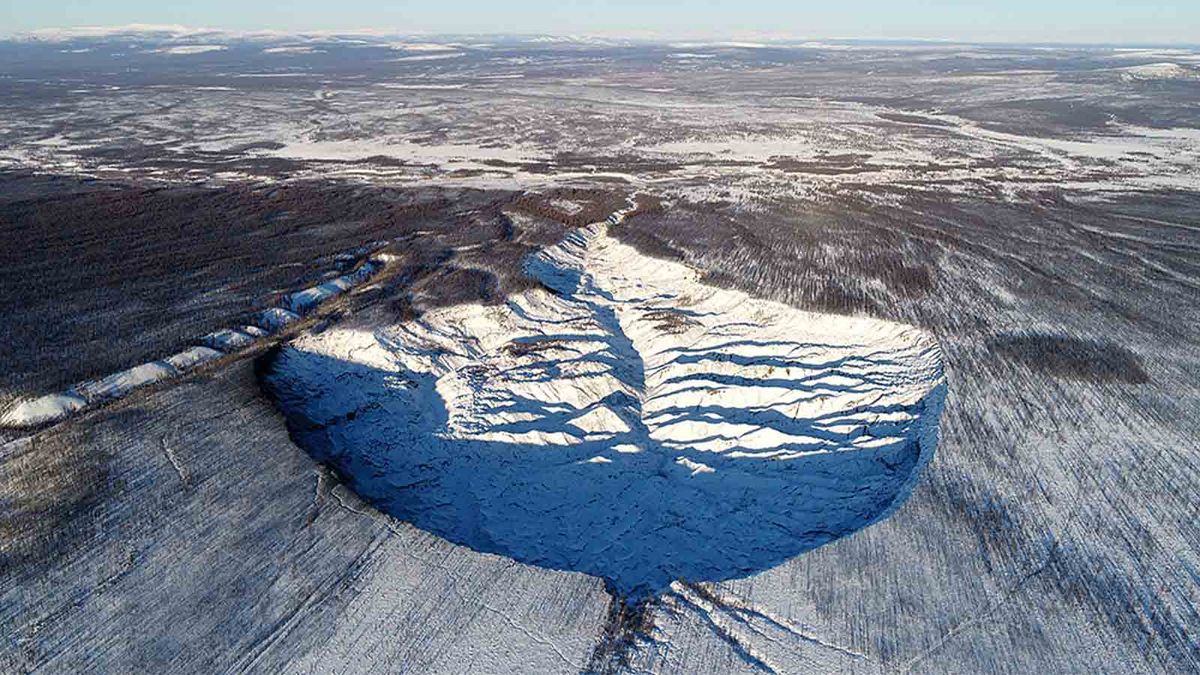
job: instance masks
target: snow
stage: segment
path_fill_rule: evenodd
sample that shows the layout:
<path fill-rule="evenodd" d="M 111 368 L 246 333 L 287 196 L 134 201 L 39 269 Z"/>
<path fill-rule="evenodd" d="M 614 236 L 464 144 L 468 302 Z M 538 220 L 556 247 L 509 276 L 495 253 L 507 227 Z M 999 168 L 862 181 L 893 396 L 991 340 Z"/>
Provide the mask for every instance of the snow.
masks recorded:
<path fill-rule="evenodd" d="M 758 49 L 763 49 L 771 46 L 765 43 L 738 41 L 719 41 L 717 42 L 688 42 L 674 43 L 669 46 L 679 49 L 712 48 Z"/>
<path fill-rule="evenodd" d="M 8 410 L 0 419 L 0 427 L 19 429 L 35 428 L 60 421 L 97 403 L 125 396 L 134 389 L 168 379 L 197 364 L 212 358 L 208 351 L 190 350 L 165 360 L 148 363 L 95 380 L 81 383 L 67 391 L 19 402 Z"/>
<path fill-rule="evenodd" d="M 238 152 L 240 162 L 275 157 L 304 162 L 299 174 L 313 179 L 335 177 L 378 184 L 435 182 L 446 185 L 486 188 L 534 188 L 567 182 L 595 183 L 611 179 L 678 196 L 722 200 L 717 193 L 728 191 L 736 202 L 755 195 L 818 196 L 849 189 L 877 198 L 878 186 L 967 194 L 991 190 L 1008 197 L 1027 190 L 1047 188 L 1086 192 L 1197 188 L 1196 143 L 1171 141 L 1115 124 L 1060 133 L 997 126 L 942 112 L 861 103 L 819 96 L 772 95 L 769 105 L 757 106 L 733 96 L 700 95 L 683 87 L 667 96 L 660 93 L 671 80 L 624 81 L 617 78 L 534 79 L 516 89 L 485 79 L 513 76 L 476 63 L 469 70 L 450 74 L 422 68 L 405 77 L 370 82 L 361 89 L 339 91 L 337 109 L 316 113 L 312 120 L 290 113 L 314 94 L 306 86 L 248 100 L 233 119 L 191 128 L 186 118 L 211 114 L 216 102 L 204 96 L 168 115 L 170 124 L 145 120 L 164 148 L 229 152 L 243 144 L 273 141 L 284 147 Z M 28 140 L 11 142 L 0 160 L 66 172 L 97 169 L 170 174 L 118 160 L 91 157 L 105 139 L 47 121 Z M 1039 74 L 1007 64 L 1003 71 L 954 76 L 957 83 L 1013 88 L 1013 95 L 1053 86 L 1056 101 L 1066 95 L 1052 68 Z M 1181 74 L 1193 66 L 1184 55 L 1164 54 L 1133 61 L 1116 60 L 1095 72 L 1113 79 Z M 595 104 L 607 120 L 638 119 L 645 128 L 635 142 L 614 127 L 575 143 Z M 316 72 L 234 73 L 229 77 L 313 78 Z M 575 167 L 561 160 L 572 152 L 596 158 L 594 165 Z M 653 172 L 625 162 L 630 156 L 653 161 Z M 407 55 L 436 56 L 462 52 L 417 50 Z M 36 142 L 59 134 L 65 136 L 56 146 Z M 213 174 L 224 180 L 237 180 L 251 173 Z M 518 90 L 526 88 L 538 95 L 526 100 Z M 685 53 L 713 55 L 721 52 L 696 49 Z M 396 158 L 399 162 L 365 161 L 378 157 Z M 551 109 L 540 109 L 548 99 L 558 102 Z M 950 110 L 959 110 L 950 100 L 940 102 Z M 489 109 L 499 116 L 487 122 Z"/>
<path fill-rule="evenodd" d="M 164 381 L 179 374 L 177 370 L 167 363 L 156 361 L 131 368 L 108 376 L 98 380 L 85 382 L 75 386 L 75 390 L 90 404 L 123 397 L 136 388 Z"/>
<path fill-rule="evenodd" d="M 293 294 L 287 298 L 287 304 L 292 311 L 302 314 L 307 312 L 348 289 L 351 285 L 339 279 L 315 286 Z"/>
<path fill-rule="evenodd" d="M 391 60 L 393 61 L 402 62 L 434 61 L 450 59 L 465 56 L 464 52 L 452 52 L 450 53 L 442 53 L 424 54 L 398 57 Z"/>
<path fill-rule="evenodd" d="M 82 38 L 103 38 L 127 35 L 158 35 L 174 37 L 178 37 L 199 32 L 197 29 L 177 24 L 154 24 L 135 23 L 126 25 L 112 26 L 86 26 L 37 29 L 24 34 L 27 38 L 48 41 L 64 41 Z"/>
<path fill-rule="evenodd" d="M 292 78 L 309 77 L 310 73 L 304 72 L 266 73 L 265 73 L 239 73 L 233 76 L 239 78 Z"/>
<path fill-rule="evenodd" d="M 273 333 L 279 331 L 300 319 L 299 315 L 293 312 L 283 308 L 276 307 L 265 310 L 259 314 L 258 321 L 258 325 L 264 329 Z"/>
<path fill-rule="evenodd" d="M 544 158 L 564 149 L 595 157 L 595 168 L 518 177 L 507 186 L 618 177 L 673 198 L 684 185 L 721 200 L 789 219 L 796 185 L 830 195 L 869 196 L 885 223 L 938 251 L 936 292 L 886 309 L 886 316 L 938 317 L 955 378 L 956 401 L 947 413 L 942 460 L 898 517 L 749 579 L 710 585 L 722 603 L 686 584 L 671 584 L 650 625 L 660 661 L 630 665 L 632 672 L 728 672 L 748 667 L 737 648 L 780 672 L 968 672 L 1001 662 L 1023 670 L 1192 670 L 1191 548 L 1176 520 L 1188 490 L 1153 490 L 1154 484 L 1186 486 L 1196 439 L 1177 419 L 1196 402 L 1182 382 L 1197 361 L 1193 342 L 1156 308 L 1186 317 L 1195 282 L 1187 273 L 1190 195 L 1144 195 L 1138 218 L 1127 221 L 1094 185 L 1131 190 L 1197 186 L 1195 143 L 1183 129 L 1091 128 L 1086 114 L 1060 128 L 1021 118 L 1021 102 L 1058 101 L 1166 124 L 1187 124 L 1186 87 L 1122 86 L 1121 71 L 1083 53 L 1064 69 L 1011 55 L 1002 73 L 941 75 L 922 64 L 915 78 L 888 76 L 883 56 L 876 74 L 811 65 L 761 72 L 739 68 L 691 81 L 604 63 L 605 76 L 560 85 L 561 69 L 532 67 L 521 87 L 431 93 L 322 82 L 348 90 L 324 113 L 310 107 L 313 85 L 195 98 L 186 82 L 174 89 L 126 87 L 120 96 L 73 97 L 10 117 L 4 153 L 40 169 L 173 177 L 129 158 L 92 160 L 81 150 L 133 135 L 167 152 L 231 134 L 253 141 L 312 138 L 453 143 L 488 148 L 526 144 Z M 256 389 L 250 363 L 227 358 L 219 370 L 176 387 L 162 387 L 117 414 L 92 415 L 49 432 L 88 458 L 116 456 L 109 475 L 146 477 L 84 509 L 62 526 L 36 509 L 28 522 L 52 521 L 62 533 L 80 532 L 5 587 L 13 634 L 37 630 L 34 642 L 14 643 L 12 658 L 114 671 L 144 668 L 143 655 L 184 644 L 172 666 L 190 670 L 293 669 L 385 669 L 398 663 L 426 672 L 580 671 L 604 615 L 603 583 L 473 552 L 378 514 L 294 449 Z M 1146 385 L 1089 385 L 1036 376 L 980 353 L 988 334 L 1032 323 L 1127 343 L 1146 359 L 1155 381 Z M 780 461 L 779 430 L 746 434 L 737 448 L 671 454 L 652 440 L 597 441 L 623 418 L 600 406 L 565 419 L 553 437 L 578 449 L 586 477 L 629 466 L 628 456 L 655 457 L 673 481 L 722 482 L 732 471 L 711 458 L 780 465 L 827 459 L 828 451 Z M 900 167 L 862 175 L 819 177 L 684 159 L 679 169 L 652 170 L 624 160 L 666 140 L 715 141 L 718 160 L 728 138 L 795 139 L 795 159 L 854 152 L 874 166 L 889 152 L 922 171 Z M 358 175 L 368 182 L 444 180 L 435 170 L 346 166 L 312 166 L 311 177 Z M 1114 210 L 1111 224 L 1032 198 L 1025 185 Z M 545 63 L 532 58 L 478 62 L 428 82 L 482 81 L 491 66 Z M 878 111 L 935 117 L 937 109 L 962 113 L 945 125 L 874 119 Z M 1193 66 L 1196 55 L 1142 52 L 1115 66 L 1159 61 Z M 1046 294 L 1023 281 L 1031 267 L 1063 274 Z M 786 275 L 769 274 L 758 293 L 791 298 Z M 881 414 L 878 437 L 858 436 L 854 449 L 888 442 Z M 1012 204 L 957 199 L 994 190 Z M 60 133 L 71 141 L 40 147 L 24 141 Z M 757 271 L 752 264 L 726 268 L 743 284 Z M 889 101 L 896 109 L 848 105 L 837 99 Z M 657 104 L 644 94 L 669 85 L 679 90 Z M 523 409 L 508 413 L 513 424 L 544 419 Z M 588 616 L 577 620 L 571 609 L 591 592 Z M 1022 255 L 1016 240 L 1031 241 L 1046 257 Z M 858 424 L 829 423 L 830 433 L 855 434 Z M 558 454 L 565 448 L 537 441 L 524 448 Z M 715 469 L 694 477 L 680 458 Z M 213 602 L 212 588 L 248 590 Z M 1137 293 L 1154 301 L 1140 321 Z M 822 652 L 829 661 L 805 662 L 804 650 Z M 866 655 L 834 653 L 822 640 Z M 924 200 L 923 189 L 945 198 L 939 205 Z M 1123 284 L 1097 284 L 1119 270 Z M 771 158 L 752 146 L 744 159 Z M 739 260 L 714 249 L 709 260 Z M 93 123 L 129 117 L 116 128 Z M 877 196 L 859 185 L 889 186 Z M 248 608 L 245 596 L 271 599 Z M 375 335 L 386 323 L 359 327 Z"/>
<path fill-rule="evenodd" d="M 466 83 L 448 84 L 425 83 L 411 84 L 387 83 L 383 83 L 378 86 L 385 89 L 406 90 L 461 90 L 466 88 Z"/>
<path fill-rule="evenodd" d="M 228 47 L 224 45 L 182 45 L 159 49 L 156 52 L 173 55 L 195 55 L 226 50 Z"/>
<path fill-rule="evenodd" d="M 225 329 L 200 338 L 201 344 L 207 347 L 228 353 L 234 352 L 254 344 L 254 337 L 240 331 L 231 329 Z"/>
<path fill-rule="evenodd" d="M 691 471 L 691 476 L 694 477 L 701 474 L 710 473 L 715 473 L 715 470 L 707 465 L 689 459 L 685 457 L 681 457 L 676 460 L 676 463 Z"/>
<path fill-rule="evenodd" d="M 289 309 L 300 315 L 310 312 L 321 304 L 350 290 L 364 282 L 382 266 L 379 262 L 370 261 L 360 267 L 352 273 L 338 277 L 288 296 L 286 303 Z"/>
<path fill-rule="evenodd" d="M 1135 80 L 1165 80 L 1200 79 L 1200 69 L 1186 67 L 1176 63 L 1164 62 L 1121 68 L 1122 78 L 1128 81 Z"/>
<path fill-rule="evenodd" d="M 325 53 L 325 50 L 321 50 L 306 46 L 283 46 L 262 49 L 262 53 L 267 54 L 302 55 Z"/>
<path fill-rule="evenodd" d="M 269 333 L 260 327 L 256 326 L 242 326 L 239 331 L 255 338 L 267 337 Z"/>
<path fill-rule="evenodd" d="M 401 51 L 428 52 L 434 52 L 457 51 L 459 47 L 456 45 L 424 42 L 420 43 L 415 42 L 411 43 L 397 42 L 388 45 L 391 49 Z"/>
<path fill-rule="evenodd" d="M 905 500 L 934 449 L 943 393 L 940 351 L 931 336 L 908 326 L 870 319 L 814 314 L 702 284 L 697 273 L 684 265 L 648 258 L 610 237 L 604 224 L 594 224 L 527 262 L 528 271 L 547 287 L 512 297 L 506 306 L 461 306 L 429 312 L 416 322 L 347 325 L 298 338 L 278 355 L 265 379 L 301 445 L 348 476 L 356 491 L 383 510 L 461 545 L 554 569 L 583 572 L 604 578 L 623 594 L 637 596 L 661 593 L 677 578 L 705 581 L 739 578 L 771 567 L 886 517 Z"/>
<path fill-rule="evenodd" d="M 487 167 L 482 161 L 493 160 L 512 162 L 530 161 L 543 158 L 534 150 L 521 147 L 488 147 L 466 144 L 420 144 L 397 140 L 392 142 L 368 140 L 324 141 L 309 141 L 297 139 L 286 142 L 284 147 L 276 150 L 262 151 L 265 155 L 290 159 L 348 161 L 362 160 L 382 156 L 413 162 L 440 163 L 452 168 Z"/>
<path fill-rule="evenodd" d="M 29 623 L 52 617 L 37 627 L 37 660 L 18 662 L 15 639 L 0 646 L 1 671 L 51 669 L 64 662 L 72 672 L 395 672 L 444 673 L 584 672 L 607 612 L 610 597 L 596 578 L 523 566 L 456 546 L 375 512 L 292 444 L 276 410 L 258 392 L 251 361 L 240 361 L 200 378 L 149 394 L 134 411 L 97 415 L 0 447 L 3 463 L 5 524 L 18 524 L 4 535 L 5 574 L 0 574 L 0 606 L 5 607 L 5 634 L 18 635 Z"/>
<path fill-rule="evenodd" d="M 201 346 L 191 348 L 164 360 L 169 365 L 179 372 L 182 373 L 204 364 L 220 358 L 225 355 L 215 349 Z"/>
<path fill-rule="evenodd" d="M 0 426 L 11 428 L 34 428 L 61 420 L 86 407 L 87 403 L 80 395 L 70 392 L 66 392 L 18 402 L 0 418 Z"/>

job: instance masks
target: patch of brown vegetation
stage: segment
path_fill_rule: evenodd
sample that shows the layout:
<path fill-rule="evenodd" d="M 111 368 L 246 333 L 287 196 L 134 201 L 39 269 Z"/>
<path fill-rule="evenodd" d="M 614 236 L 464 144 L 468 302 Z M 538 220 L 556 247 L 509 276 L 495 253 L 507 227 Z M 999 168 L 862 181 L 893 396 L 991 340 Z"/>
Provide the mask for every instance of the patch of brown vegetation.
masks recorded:
<path fill-rule="evenodd" d="M 616 191 L 579 188 L 563 188 L 546 191 L 525 193 L 511 203 L 512 210 L 528 215 L 555 221 L 570 227 L 580 227 L 603 220 L 626 205 L 626 195 Z M 577 203 L 582 208 L 573 212 L 553 202 L 564 201 Z"/>

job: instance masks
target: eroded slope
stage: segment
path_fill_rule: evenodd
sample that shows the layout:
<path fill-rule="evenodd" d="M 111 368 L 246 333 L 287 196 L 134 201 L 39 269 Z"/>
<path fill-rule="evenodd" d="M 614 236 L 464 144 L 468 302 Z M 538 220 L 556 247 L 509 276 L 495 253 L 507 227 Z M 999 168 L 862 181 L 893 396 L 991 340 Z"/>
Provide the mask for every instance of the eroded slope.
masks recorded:
<path fill-rule="evenodd" d="M 293 435 L 312 455 L 333 465 L 379 508 L 458 543 L 547 567 L 585 572 L 605 578 L 623 595 L 658 594 L 676 578 L 709 581 L 741 577 L 773 566 L 883 518 L 908 495 L 923 463 L 933 452 L 943 391 L 939 348 L 927 334 L 896 323 L 809 313 L 701 284 L 692 268 L 645 257 L 608 236 L 606 226 L 594 224 L 530 260 L 526 270 L 543 284 L 498 306 L 466 305 L 437 310 L 409 323 L 363 321 L 299 339 L 264 365 L 264 381 L 285 412 Z"/>

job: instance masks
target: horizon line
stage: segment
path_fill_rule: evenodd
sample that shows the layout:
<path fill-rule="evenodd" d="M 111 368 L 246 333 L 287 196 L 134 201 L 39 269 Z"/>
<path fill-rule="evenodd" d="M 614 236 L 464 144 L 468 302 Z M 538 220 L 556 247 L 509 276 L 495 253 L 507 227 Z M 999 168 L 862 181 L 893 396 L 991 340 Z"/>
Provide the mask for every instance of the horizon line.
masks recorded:
<path fill-rule="evenodd" d="M 1200 42 L 1099 41 L 976 40 L 954 37 L 815 36 L 749 33 L 705 36 L 648 32 L 614 33 L 582 33 L 577 31 L 520 33 L 499 31 L 487 32 L 403 31 L 396 29 L 358 28 L 346 29 L 296 29 L 286 30 L 263 27 L 250 29 L 192 26 L 177 24 L 131 24 L 56 26 L 0 33 L 0 42 L 60 42 L 72 40 L 97 40 L 141 34 L 148 37 L 164 34 L 170 39 L 207 36 L 246 41 L 295 38 L 417 38 L 428 40 L 463 38 L 551 38 L 576 41 L 591 40 L 623 41 L 649 45 L 688 41 L 696 46 L 760 47 L 787 46 L 819 42 L 876 45 L 982 46 L 1086 48 L 1200 49 Z"/>

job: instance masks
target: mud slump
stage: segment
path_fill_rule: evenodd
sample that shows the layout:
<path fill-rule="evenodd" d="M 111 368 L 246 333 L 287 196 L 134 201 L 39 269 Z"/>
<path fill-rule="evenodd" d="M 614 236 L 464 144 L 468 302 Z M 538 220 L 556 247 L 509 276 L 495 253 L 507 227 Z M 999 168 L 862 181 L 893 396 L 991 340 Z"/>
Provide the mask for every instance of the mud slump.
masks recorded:
<path fill-rule="evenodd" d="M 877 320 L 810 313 L 702 284 L 694 269 L 649 258 L 609 237 L 605 226 L 584 228 L 527 262 L 527 272 L 541 284 L 498 305 L 471 304 L 439 309 L 409 321 L 360 319 L 360 323 L 305 336 L 261 359 L 257 369 L 265 390 L 285 415 L 293 438 L 316 459 L 333 467 L 361 496 L 383 511 L 458 544 L 542 566 L 603 577 L 620 596 L 635 601 L 667 591 L 673 581 L 708 582 L 748 576 L 875 523 L 893 513 L 907 498 L 934 451 L 945 389 L 939 348 L 931 336 L 911 327 Z"/>

